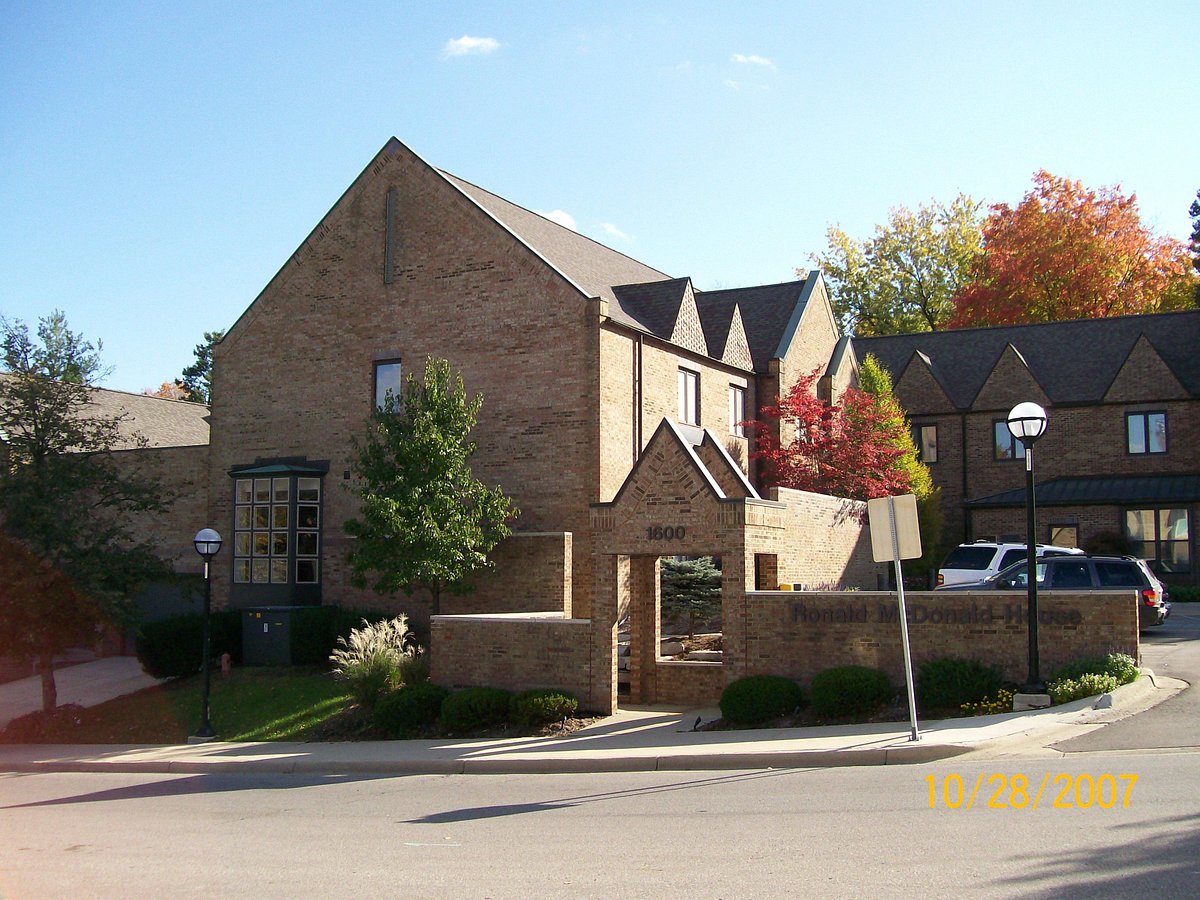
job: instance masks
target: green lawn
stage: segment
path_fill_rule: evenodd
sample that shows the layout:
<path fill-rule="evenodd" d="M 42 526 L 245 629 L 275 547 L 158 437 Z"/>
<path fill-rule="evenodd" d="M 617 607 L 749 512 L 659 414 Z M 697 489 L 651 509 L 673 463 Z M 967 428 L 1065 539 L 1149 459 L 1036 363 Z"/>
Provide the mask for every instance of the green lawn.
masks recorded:
<path fill-rule="evenodd" d="M 343 712 L 352 703 L 348 689 L 328 672 L 310 668 L 235 668 L 227 678 L 216 671 L 211 677 L 210 718 L 219 741 L 302 741 L 317 738 L 320 727 Z M 199 728 L 202 715 L 203 678 L 197 675 L 131 694 L 82 711 L 77 724 L 65 722 L 55 724 L 52 733 L 38 736 L 37 742 L 102 743 L 182 743 Z"/>

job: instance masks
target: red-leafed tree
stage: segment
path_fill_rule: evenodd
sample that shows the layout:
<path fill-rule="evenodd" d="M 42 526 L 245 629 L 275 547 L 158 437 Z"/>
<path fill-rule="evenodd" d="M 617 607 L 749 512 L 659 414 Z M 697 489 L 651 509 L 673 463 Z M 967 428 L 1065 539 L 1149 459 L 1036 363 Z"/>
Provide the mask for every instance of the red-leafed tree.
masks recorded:
<path fill-rule="evenodd" d="M 756 439 L 754 458 L 763 462 L 765 479 L 772 485 L 861 500 L 912 492 L 911 470 L 904 466 L 905 449 L 894 430 L 906 428 L 878 406 L 871 394 L 849 387 L 836 404 L 818 398 L 815 389 L 819 374 L 818 369 L 798 381 L 776 405 L 761 409 L 763 418 L 753 423 Z"/>
<path fill-rule="evenodd" d="M 1191 305 L 1190 272 L 1187 247 L 1171 237 L 1157 236 L 1140 221 L 1135 195 L 1124 196 L 1118 186 L 1089 190 L 1080 182 L 1054 176 L 1043 169 L 1034 175 L 1034 186 L 1016 207 L 994 204 L 984 226 L 984 252 L 977 258 L 972 282 L 957 296 L 950 327 L 984 326 L 1075 319 L 1165 311 Z"/>

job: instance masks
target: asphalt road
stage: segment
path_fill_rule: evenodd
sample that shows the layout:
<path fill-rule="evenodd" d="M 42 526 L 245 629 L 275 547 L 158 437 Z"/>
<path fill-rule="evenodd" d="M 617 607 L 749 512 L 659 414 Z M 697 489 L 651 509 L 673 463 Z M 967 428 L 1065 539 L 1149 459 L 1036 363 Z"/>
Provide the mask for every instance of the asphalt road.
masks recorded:
<path fill-rule="evenodd" d="M 599 775 L 348 777 L 317 778 L 271 775 L 169 776 L 71 773 L 0 776 L 0 895 L 7 897 L 436 897 L 951 897 L 1193 897 L 1200 878 L 1200 754 L 1074 755 L 1064 759 L 962 760 L 933 765 L 715 773 L 615 773 Z"/>
<path fill-rule="evenodd" d="M 1169 750 L 1200 749 L 1200 689 L 1190 688 L 1151 709 L 1109 724 L 1089 734 L 1054 744 L 1054 748 L 1068 753 L 1155 749 Z M 1200 604 L 1175 604 L 1166 624 L 1143 632 L 1141 636 L 1143 665 L 1155 673 L 1185 681 L 1194 686 L 1200 684 Z"/>

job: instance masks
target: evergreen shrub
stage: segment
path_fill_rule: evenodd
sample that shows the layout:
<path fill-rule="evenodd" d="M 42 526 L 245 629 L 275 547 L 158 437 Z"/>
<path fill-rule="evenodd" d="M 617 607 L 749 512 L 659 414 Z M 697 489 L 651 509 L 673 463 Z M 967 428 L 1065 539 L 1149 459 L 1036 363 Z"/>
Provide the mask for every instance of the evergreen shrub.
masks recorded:
<path fill-rule="evenodd" d="M 793 713 L 803 702 L 802 690 L 797 683 L 785 677 L 772 675 L 756 675 L 742 678 L 729 684 L 722 693 L 719 703 L 723 719 L 735 724 L 758 724 Z"/>
<path fill-rule="evenodd" d="M 508 720 L 510 707 L 513 696 L 511 692 L 496 688 L 484 687 L 473 687 L 447 695 L 442 704 L 440 714 L 442 725 L 451 732 L 470 731 L 502 724 Z"/>
<path fill-rule="evenodd" d="M 376 729 L 388 738 L 400 738 L 409 737 L 420 729 L 436 722 L 439 716 L 442 704 L 449 693 L 444 687 L 425 682 L 405 686 L 383 695 L 377 700 L 372 713 L 372 722 Z"/>
<path fill-rule="evenodd" d="M 958 709 L 967 704 L 977 703 L 994 694 L 1000 689 L 1003 683 L 1002 675 L 998 669 L 975 660 L 967 660 L 947 657 L 928 661 L 921 666 L 916 679 L 916 691 L 919 707 L 923 710 L 946 708 Z"/>
<path fill-rule="evenodd" d="M 809 691 L 811 707 L 815 713 L 823 717 L 837 717 L 867 714 L 891 701 L 895 693 L 886 674 L 879 670 L 861 666 L 850 665 L 828 669 L 813 677 Z"/>
<path fill-rule="evenodd" d="M 522 692 L 512 697 L 510 704 L 510 721 L 526 726 L 533 727 L 544 725 L 574 716 L 578 709 L 578 700 L 567 693 L 553 689 L 535 689 Z"/>
<path fill-rule="evenodd" d="M 155 678 L 180 678 L 198 673 L 202 669 L 204 616 L 195 612 L 144 623 L 139 630 L 136 640 L 136 654 L 145 672 Z M 221 610 L 210 614 L 210 650 L 212 659 L 216 660 L 228 652 L 235 664 L 240 664 L 242 653 L 240 612 L 236 610 Z"/>

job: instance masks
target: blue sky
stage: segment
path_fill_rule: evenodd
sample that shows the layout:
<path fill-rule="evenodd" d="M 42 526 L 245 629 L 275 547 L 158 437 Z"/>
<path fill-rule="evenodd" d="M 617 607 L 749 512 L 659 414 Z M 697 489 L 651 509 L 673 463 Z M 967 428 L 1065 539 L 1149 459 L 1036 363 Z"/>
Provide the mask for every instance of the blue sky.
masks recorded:
<path fill-rule="evenodd" d="M 987 202 L 1018 202 L 1039 167 L 1095 187 L 1118 184 L 1138 197 L 1143 218 L 1160 232 L 1187 239 L 1189 206 L 1200 186 L 1200 118 L 1195 114 L 1200 15 L 1198 2 L 812 3 L 555 2 L 87 3 L 0 0 L 0 315 L 30 321 L 61 308 L 76 331 L 103 342 L 109 387 L 137 392 L 178 376 L 204 331 L 230 326 L 391 135 L 427 160 L 533 210 L 567 213 L 580 231 L 702 289 L 787 281 L 823 247 L 830 222 L 866 238 L 892 207 L 952 199 L 960 191 Z"/>

